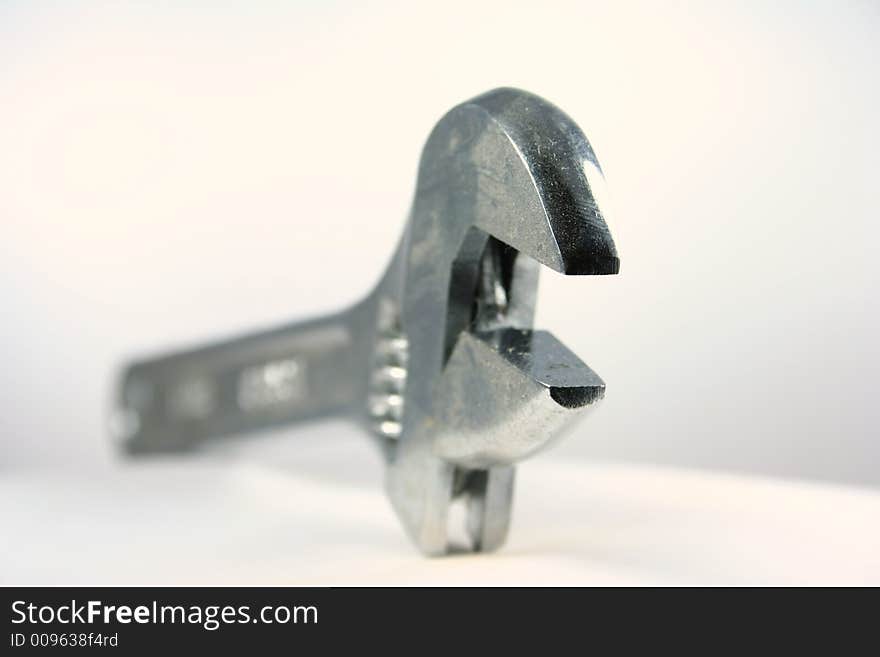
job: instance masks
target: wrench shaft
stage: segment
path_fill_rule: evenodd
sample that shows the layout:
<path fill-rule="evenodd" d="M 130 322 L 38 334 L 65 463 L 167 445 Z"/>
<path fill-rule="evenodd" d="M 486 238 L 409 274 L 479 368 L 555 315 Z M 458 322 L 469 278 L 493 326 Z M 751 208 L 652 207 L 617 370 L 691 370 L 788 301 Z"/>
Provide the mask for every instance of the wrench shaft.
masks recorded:
<path fill-rule="evenodd" d="M 260 429 L 330 414 L 346 413 L 361 397 L 361 380 L 364 370 L 360 365 L 349 313 L 342 313 L 196 349 L 134 363 L 125 373 L 122 396 L 129 416 L 122 419 L 127 446 L 133 451 L 161 451 L 187 448 L 204 439 Z"/>

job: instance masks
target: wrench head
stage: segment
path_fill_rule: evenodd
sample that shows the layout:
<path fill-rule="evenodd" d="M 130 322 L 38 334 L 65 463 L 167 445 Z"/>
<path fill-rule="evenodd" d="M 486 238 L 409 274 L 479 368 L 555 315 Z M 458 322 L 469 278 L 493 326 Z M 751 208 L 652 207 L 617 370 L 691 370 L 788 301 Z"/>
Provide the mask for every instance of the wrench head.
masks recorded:
<path fill-rule="evenodd" d="M 390 448 L 386 483 L 393 505 L 413 538 L 426 554 L 442 554 L 455 550 L 449 510 L 458 500 L 465 504 L 464 550 L 491 550 L 502 544 L 509 524 L 515 463 L 544 446 L 572 419 L 604 396 L 604 382 L 548 333 L 531 331 L 540 264 L 568 275 L 617 274 L 620 259 L 606 222 L 608 212 L 602 172 L 591 146 L 576 124 L 557 108 L 534 95 L 514 89 L 498 89 L 451 109 L 434 128 L 422 154 L 415 200 L 402 246 L 377 294 L 398 301 L 400 327 L 408 342 L 408 361 L 402 429 Z"/>

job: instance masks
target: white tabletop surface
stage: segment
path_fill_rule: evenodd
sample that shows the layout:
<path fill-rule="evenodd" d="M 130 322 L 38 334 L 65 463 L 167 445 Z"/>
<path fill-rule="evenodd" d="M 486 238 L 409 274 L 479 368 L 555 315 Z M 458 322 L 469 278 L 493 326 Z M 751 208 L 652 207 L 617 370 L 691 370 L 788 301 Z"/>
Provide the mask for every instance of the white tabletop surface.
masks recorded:
<path fill-rule="evenodd" d="M 246 444 L 236 443 L 185 458 L 161 458 L 148 461 L 112 461 L 83 471 L 37 470 L 0 473 L 0 584 L 436 584 L 613 585 L 620 584 L 880 584 L 880 491 L 656 467 L 557 460 L 551 453 L 519 467 L 513 527 L 507 545 L 496 554 L 429 559 L 420 556 L 406 538 L 381 490 L 381 463 L 363 436 L 341 423 L 325 423 L 306 431 L 309 436 L 269 436 Z"/>

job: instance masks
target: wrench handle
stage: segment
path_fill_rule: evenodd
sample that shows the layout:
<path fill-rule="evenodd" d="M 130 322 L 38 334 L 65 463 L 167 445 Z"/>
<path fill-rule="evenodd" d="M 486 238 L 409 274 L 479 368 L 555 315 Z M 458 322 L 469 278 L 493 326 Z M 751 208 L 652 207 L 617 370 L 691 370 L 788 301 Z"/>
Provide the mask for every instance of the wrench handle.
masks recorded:
<path fill-rule="evenodd" d="M 349 313 L 342 313 L 239 338 L 131 364 L 123 373 L 117 410 L 112 419 L 114 432 L 130 452 L 175 451 L 188 448 L 205 439 L 262 429 L 330 414 L 346 413 L 361 398 L 363 386 L 358 375 L 365 372 L 357 357 L 359 351 Z"/>

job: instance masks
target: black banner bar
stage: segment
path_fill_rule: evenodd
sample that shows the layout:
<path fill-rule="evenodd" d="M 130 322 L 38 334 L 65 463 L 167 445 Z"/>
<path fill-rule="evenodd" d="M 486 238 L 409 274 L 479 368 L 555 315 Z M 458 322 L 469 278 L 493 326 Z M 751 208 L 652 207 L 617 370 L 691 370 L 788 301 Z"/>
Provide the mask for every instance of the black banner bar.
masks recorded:
<path fill-rule="evenodd" d="M 361 644 L 366 653 L 408 646 L 417 654 L 444 645 L 465 649 L 487 640 L 497 647 L 530 636 L 542 637 L 560 651 L 568 640 L 596 646 L 610 639 L 616 647 L 652 642 L 689 641 L 708 635 L 713 646 L 751 645 L 749 637 L 760 637 L 764 648 L 774 635 L 786 642 L 793 636 L 814 636 L 817 628 L 830 629 L 835 618 L 845 623 L 848 640 L 858 628 L 869 629 L 875 604 L 853 605 L 853 591 L 760 590 L 756 589 L 701 590 L 542 589 L 247 588 L 82 587 L 66 588 L 0 588 L 4 633 L 0 641 L 0 655 L 41 650 L 97 650 L 117 654 L 194 650 L 233 650 L 314 648 L 321 651 Z"/>

